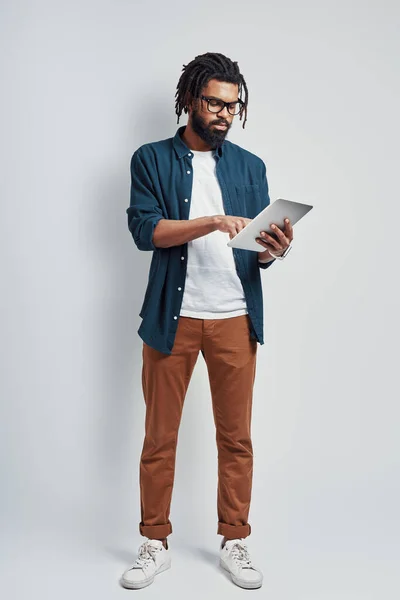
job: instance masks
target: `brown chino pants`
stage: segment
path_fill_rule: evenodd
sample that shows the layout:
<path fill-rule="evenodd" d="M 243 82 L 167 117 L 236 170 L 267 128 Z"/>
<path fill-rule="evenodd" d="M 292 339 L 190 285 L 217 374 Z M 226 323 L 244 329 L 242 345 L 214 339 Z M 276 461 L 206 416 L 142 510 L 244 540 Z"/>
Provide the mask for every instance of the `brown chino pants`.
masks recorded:
<path fill-rule="evenodd" d="M 256 367 L 257 340 L 250 338 L 250 323 L 248 315 L 223 319 L 198 319 L 180 316 L 172 355 L 162 353 L 143 343 L 142 384 L 146 408 L 144 441 L 140 464 L 141 521 L 139 527 L 142 536 L 161 539 L 172 533 L 172 526 L 169 517 L 175 470 L 176 447 L 184 400 L 194 367 L 200 350 L 206 362 L 211 391 L 218 455 L 218 487 L 217 504 L 218 524 L 217 533 L 229 539 L 248 537 L 251 531 L 248 516 L 250 506 L 253 470 L 253 451 L 251 439 L 251 418 L 253 389 Z"/>

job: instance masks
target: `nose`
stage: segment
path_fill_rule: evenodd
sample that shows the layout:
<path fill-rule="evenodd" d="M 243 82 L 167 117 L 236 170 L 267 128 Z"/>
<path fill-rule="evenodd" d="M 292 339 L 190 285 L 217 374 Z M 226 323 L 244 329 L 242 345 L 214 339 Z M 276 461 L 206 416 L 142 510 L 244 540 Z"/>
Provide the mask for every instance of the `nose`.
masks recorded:
<path fill-rule="evenodd" d="M 229 121 L 230 113 L 229 113 L 227 108 L 225 105 L 224 108 L 220 111 L 217 113 L 220 118 L 225 118 L 228 123 Z"/>

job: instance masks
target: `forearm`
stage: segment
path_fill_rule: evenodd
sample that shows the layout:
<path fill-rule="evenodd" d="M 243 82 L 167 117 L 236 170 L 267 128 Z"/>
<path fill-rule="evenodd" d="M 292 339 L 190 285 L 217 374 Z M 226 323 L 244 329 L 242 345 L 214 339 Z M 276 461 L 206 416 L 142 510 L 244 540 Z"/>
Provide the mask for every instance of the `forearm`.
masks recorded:
<path fill-rule="evenodd" d="M 179 246 L 183 244 L 206 235 L 218 229 L 218 216 L 206 216 L 194 219 L 186 220 L 179 220 L 161 219 L 157 224 L 154 230 L 153 238 L 153 242 L 156 247 L 162 248 L 166 248 L 174 246 Z"/>

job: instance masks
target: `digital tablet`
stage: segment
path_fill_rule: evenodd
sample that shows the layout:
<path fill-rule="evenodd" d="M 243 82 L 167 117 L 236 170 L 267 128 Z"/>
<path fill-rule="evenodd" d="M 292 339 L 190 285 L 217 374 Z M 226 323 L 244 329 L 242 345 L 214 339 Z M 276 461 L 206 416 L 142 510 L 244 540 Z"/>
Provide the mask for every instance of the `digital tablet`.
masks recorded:
<path fill-rule="evenodd" d="M 308 213 L 314 206 L 279 198 L 270 204 L 236 235 L 226 244 L 231 247 L 262 252 L 264 247 L 256 241 L 256 237 L 260 237 L 260 232 L 264 231 L 276 239 L 276 235 L 270 227 L 270 224 L 275 223 L 278 227 L 284 231 L 284 219 L 288 217 L 292 226 Z"/>

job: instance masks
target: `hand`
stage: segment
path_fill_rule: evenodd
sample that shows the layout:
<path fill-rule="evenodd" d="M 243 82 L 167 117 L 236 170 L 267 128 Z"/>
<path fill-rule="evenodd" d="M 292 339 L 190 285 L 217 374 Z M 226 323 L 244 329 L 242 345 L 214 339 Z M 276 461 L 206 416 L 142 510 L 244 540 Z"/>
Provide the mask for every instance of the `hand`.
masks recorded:
<path fill-rule="evenodd" d="M 256 241 L 267 250 L 270 251 L 279 256 L 283 254 L 288 246 L 289 246 L 293 239 L 293 229 L 289 219 L 284 219 L 284 231 L 274 224 L 271 224 L 271 228 L 278 238 L 276 239 L 264 231 L 260 232 L 260 238 L 256 238 Z"/>
<path fill-rule="evenodd" d="M 229 233 L 230 240 L 241 231 L 244 227 L 250 223 L 252 219 L 227 215 L 218 215 L 215 217 L 216 221 L 216 229 L 225 233 Z"/>

